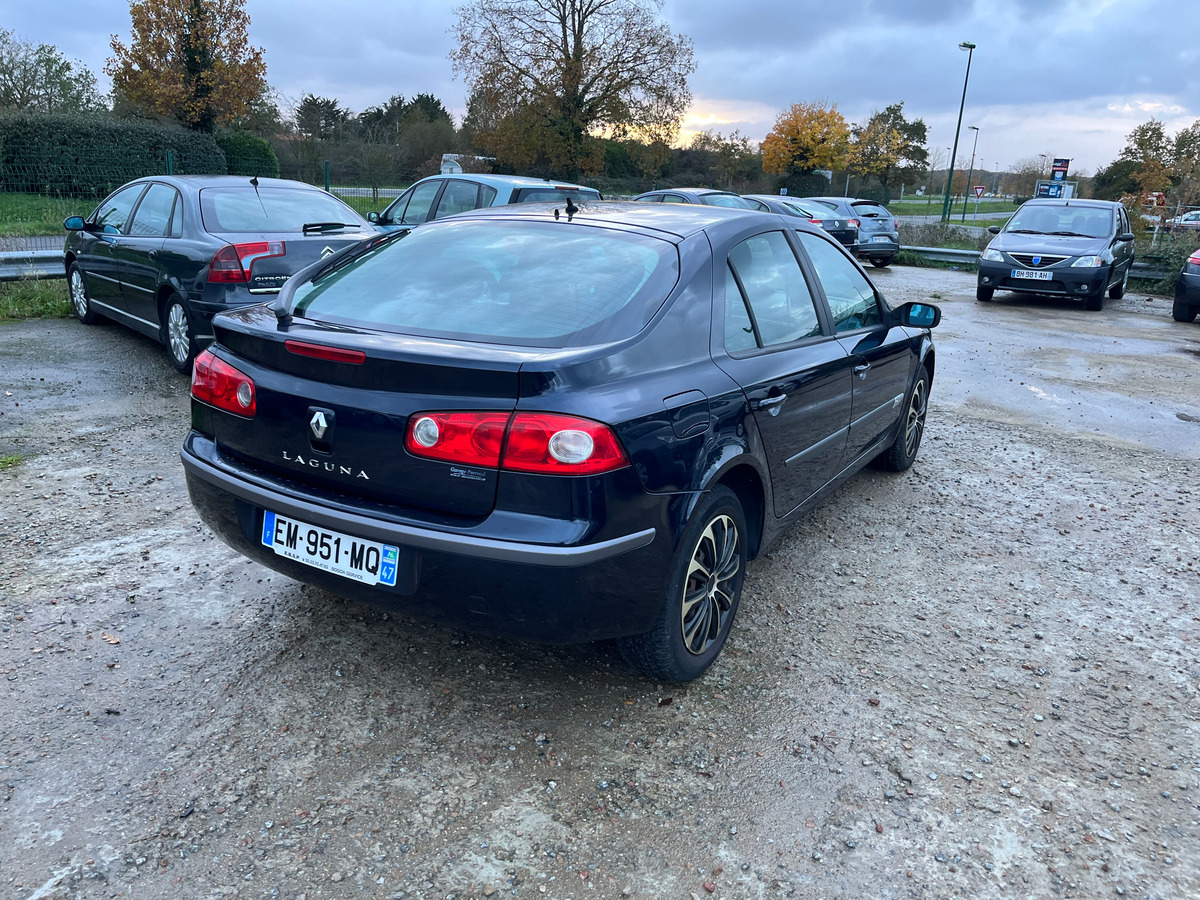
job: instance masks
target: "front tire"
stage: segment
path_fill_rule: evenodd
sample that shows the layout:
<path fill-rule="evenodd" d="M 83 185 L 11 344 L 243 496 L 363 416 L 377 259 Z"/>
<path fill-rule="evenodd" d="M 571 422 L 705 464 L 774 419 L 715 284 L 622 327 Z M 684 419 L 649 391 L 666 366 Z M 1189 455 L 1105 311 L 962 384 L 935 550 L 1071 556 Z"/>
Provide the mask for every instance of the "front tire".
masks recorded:
<path fill-rule="evenodd" d="M 925 428 L 927 412 L 930 381 L 929 370 L 923 366 L 920 370 L 909 395 L 902 424 L 892 445 L 877 458 L 879 468 L 899 472 L 907 470 L 916 459 Z"/>
<path fill-rule="evenodd" d="M 1085 301 L 1087 311 L 1098 311 L 1102 310 L 1105 296 L 1107 282 L 1101 284 L 1099 288 L 1094 295 L 1088 296 Z"/>
<path fill-rule="evenodd" d="M 196 349 L 192 319 L 186 303 L 180 295 L 174 293 L 167 299 L 163 313 L 163 342 L 166 347 L 171 364 L 182 374 L 190 374 Z"/>
<path fill-rule="evenodd" d="M 1125 295 L 1127 284 L 1129 277 L 1129 269 L 1127 268 L 1120 283 L 1111 287 L 1108 292 L 1108 298 L 1115 300 L 1120 299 Z"/>
<path fill-rule="evenodd" d="M 665 601 L 650 633 L 618 639 L 619 650 L 629 664 L 653 679 L 668 682 L 688 682 L 702 675 L 717 658 L 729 634 L 739 606 L 747 560 L 745 516 L 740 502 L 733 491 L 721 484 L 708 493 L 694 510 L 679 545 Z"/>
<path fill-rule="evenodd" d="M 88 325 L 96 324 L 103 318 L 91 308 L 90 298 L 87 292 L 83 271 L 77 263 L 72 263 L 68 271 L 68 279 L 69 291 L 73 310 L 81 323 Z"/>
<path fill-rule="evenodd" d="M 1200 311 L 1200 306 L 1194 306 L 1180 299 L 1173 300 L 1172 315 L 1173 319 L 1178 322 L 1193 322 Z"/>
<path fill-rule="evenodd" d="M 991 287 L 977 286 L 976 295 L 977 302 L 990 302 L 993 298 L 995 289 Z"/>

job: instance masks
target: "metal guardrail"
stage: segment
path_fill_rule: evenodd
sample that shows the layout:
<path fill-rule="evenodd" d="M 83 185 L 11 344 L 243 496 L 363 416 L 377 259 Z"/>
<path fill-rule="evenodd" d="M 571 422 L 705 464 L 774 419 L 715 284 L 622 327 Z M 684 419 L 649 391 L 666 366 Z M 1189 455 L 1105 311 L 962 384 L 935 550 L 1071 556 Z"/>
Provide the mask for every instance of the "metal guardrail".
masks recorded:
<path fill-rule="evenodd" d="M 25 250 L 0 252 L 0 281 L 14 281 L 29 278 L 58 278 L 65 277 L 65 269 L 63 263 L 64 255 L 62 249 L 55 250 Z"/>
<path fill-rule="evenodd" d="M 915 254 L 926 260 L 964 263 L 972 265 L 977 264 L 981 251 L 944 248 L 902 246 L 901 250 Z M 1168 273 L 1166 268 L 1158 264 L 1139 261 L 1135 260 L 1130 271 L 1130 276 L 1135 279 L 1151 280 L 1156 281 L 1165 278 Z"/>

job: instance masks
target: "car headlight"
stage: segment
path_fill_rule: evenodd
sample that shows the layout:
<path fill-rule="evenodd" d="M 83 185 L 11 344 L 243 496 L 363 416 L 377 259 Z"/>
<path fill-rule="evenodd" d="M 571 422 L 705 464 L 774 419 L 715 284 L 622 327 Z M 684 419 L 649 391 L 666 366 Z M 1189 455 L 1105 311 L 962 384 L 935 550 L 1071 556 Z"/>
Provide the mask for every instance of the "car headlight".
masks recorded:
<path fill-rule="evenodd" d="M 1079 267 L 1083 267 L 1094 268 L 1106 265 L 1105 261 L 1100 256 L 1083 256 L 1075 260 L 1071 265 L 1072 268 Z"/>
<path fill-rule="evenodd" d="M 1000 251 L 992 249 L 989 247 L 983 251 L 981 259 L 985 261 L 990 261 L 1003 262 L 1003 256 Z"/>

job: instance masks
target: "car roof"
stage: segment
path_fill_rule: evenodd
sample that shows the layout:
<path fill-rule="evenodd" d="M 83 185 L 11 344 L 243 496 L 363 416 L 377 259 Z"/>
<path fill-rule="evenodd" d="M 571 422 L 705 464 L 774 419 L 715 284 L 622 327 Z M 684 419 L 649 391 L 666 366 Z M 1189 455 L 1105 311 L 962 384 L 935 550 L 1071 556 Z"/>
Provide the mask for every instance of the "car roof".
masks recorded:
<path fill-rule="evenodd" d="M 153 175 L 135 179 L 133 183 L 141 183 L 156 181 L 183 187 L 198 189 L 209 187 L 228 187 L 239 186 L 252 187 L 250 177 L 229 175 Z M 295 180 L 259 177 L 256 184 L 260 188 L 270 188 L 285 187 L 325 192 L 321 188 Z"/>
<path fill-rule="evenodd" d="M 439 173 L 428 177 L 422 181 L 453 179 L 472 181 L 495 187 L 541 187 L 550 186 L 596 190 L 596 189 L 563 180 L 552 180 L 527 176 L 466 173 Z"/>
<path fill-rule="evenodd" d="M 1071 199 L 1055 198 L 1032 198 L 1022 205 L 1047 206 L 1072 206 L 1110 209 L 1121 204 L 1117 202 L 1092 199 L 1083 199 L 1075 198 Z"/>
<path fill-rule="evenodd" d="M 724 195 L 739 196 L 733 192 L 729 191 L 699 187 L 680 187 L 676 188 L 667 188 L 650 191 L 638 196 L 644 196 L 668 193 L 677 193 L 698 196 L 704 196 L 716 194 Z"/>
<path fill-rule="evenodd" d="M 638 203 L 627 201 L 582 201 L 568 221 L 586 224 L 614 226 L 659 236 L 666 234 L 682 239 L 702 231 L 710 226 L 741 217 L 776 215 L 755 210 L 715 207 L 699 204 L 677 204 L 667 205 Z M 563 203 L 544 203 L 540 202 L 481 208 L 438 220 L 434 224 L 478 218 L 505 218 L 535 221 L 558 218 L 565 218 Z"/>

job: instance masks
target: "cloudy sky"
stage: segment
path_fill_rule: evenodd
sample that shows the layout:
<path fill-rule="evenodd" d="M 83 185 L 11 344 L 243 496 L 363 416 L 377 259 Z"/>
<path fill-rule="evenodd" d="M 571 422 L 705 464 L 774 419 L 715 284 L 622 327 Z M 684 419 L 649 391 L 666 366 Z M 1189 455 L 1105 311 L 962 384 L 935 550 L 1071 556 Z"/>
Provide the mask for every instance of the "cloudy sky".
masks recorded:
<path fill-rule="evenodd" d="M 970 159 L 971 125 L 979 126 L 977 168 L 1007 169 L 1020 159 L 1047 154 L 1075 159 L 1074 167 L 1092 173 L 1115 158 L 1131 128 L 1156 116 L 1173 132 L 1200 118 L 1200 42 L 1196 38 L 1198 0 L 691 0 L 666 0 L 662 12 L 674 29 L 693 39 L 698 68 L 690 83 L 694 99 L 684 132 L 708 128 L 762 140 L 780 110 L 795 102 L 830 101 L 852 122 L 864 122 L 873 111 L 902 100 L 908 117 L 922 117 L 929 127 L 929 151 L 943 161 L 950 153 L 967 60 L 958 42 L 975 42 L 959 157 Z M 294 101 L 307 92 L 336 98 L 356 113 L 397 93 L 432 92 L 457 116 L 465 110 L 465 86 L 454 78 L 447 57 L 456 3 L 437 0 L 248 0 L 252 42 L 264 48 L 270 84 Z M 0 25 L 29 41 L 51 43 L 101 75 L 111 33 L 128 40 L 130 20 L 126 0 L 0 0 Z"/>

